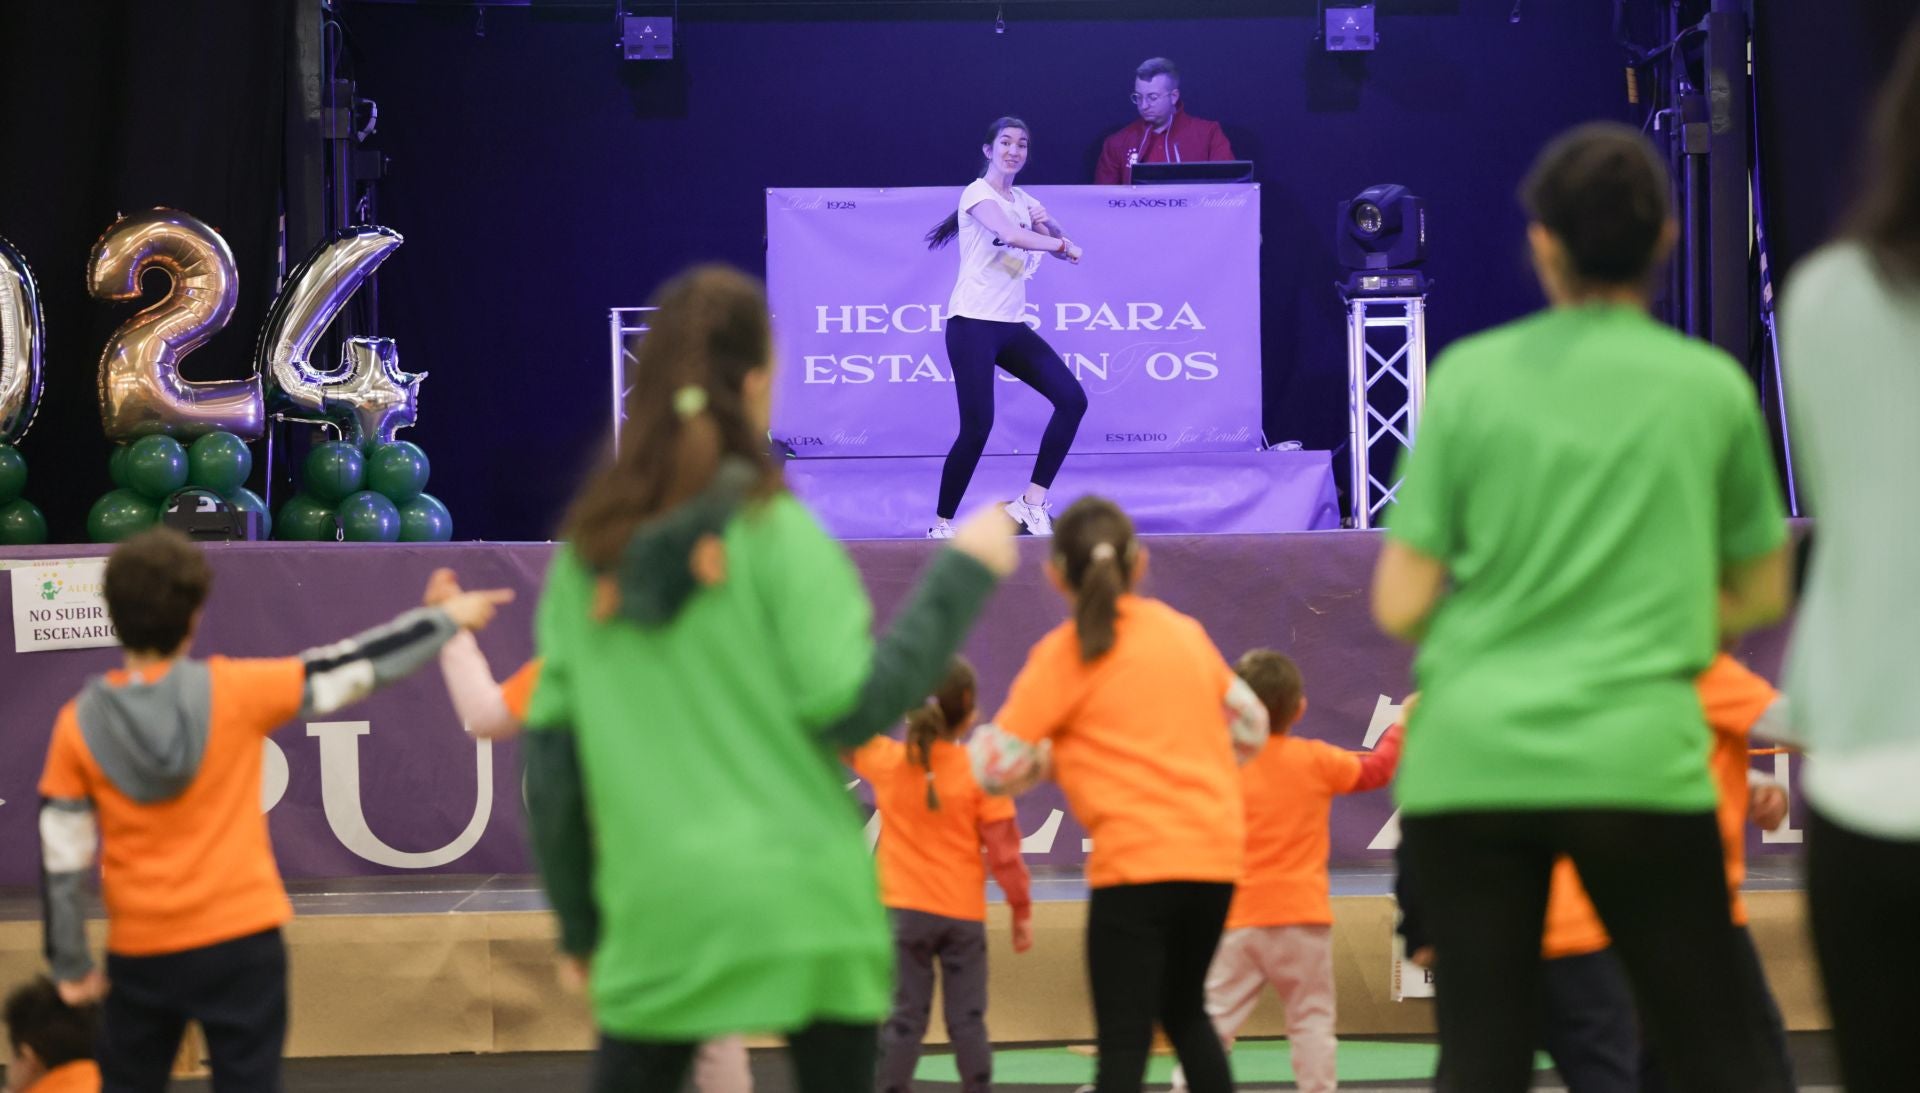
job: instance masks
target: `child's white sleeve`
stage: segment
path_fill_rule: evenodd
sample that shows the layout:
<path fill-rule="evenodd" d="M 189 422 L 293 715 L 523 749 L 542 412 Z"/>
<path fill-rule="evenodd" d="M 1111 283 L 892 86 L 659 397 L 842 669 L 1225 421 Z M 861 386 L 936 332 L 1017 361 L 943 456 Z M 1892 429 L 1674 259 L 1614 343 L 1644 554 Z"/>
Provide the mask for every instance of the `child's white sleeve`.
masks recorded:
<path fill-rule="evenodd" d="M 512 715 L 492 674 L 490 667 L 473 634 L 465 629 L 441 647 L 438 661 L 457 715 L 469 734 L 482 739 L 494 739 L 513 735 L 521 729 L 519 721 Z"/>

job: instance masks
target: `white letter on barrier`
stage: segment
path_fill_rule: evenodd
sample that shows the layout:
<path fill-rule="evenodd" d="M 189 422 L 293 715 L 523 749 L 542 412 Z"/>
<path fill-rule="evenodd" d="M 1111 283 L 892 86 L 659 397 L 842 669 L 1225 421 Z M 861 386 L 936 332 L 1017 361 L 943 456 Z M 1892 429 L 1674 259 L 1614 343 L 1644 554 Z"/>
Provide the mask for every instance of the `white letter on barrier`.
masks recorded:
<path fill-rule="evenodd" d="M 465 830 L 451 843 L 435 851 L 405 852 L 391 848 L 370 831 L 362 805 L 358 748 L 359 738 L 371 732 L 368 721 L 341 722 L 308 723 L 308 735 L 319 738 L 323 809 L 330 828 L 344 846 L 361 858 L 388 867 L 410 869 L 436 868 L 457 861 L 476 845 L 490 820 L 493 785 L 493 760 L 490 741 L 476 740 L 477 789 L 475 810 Z"/>
<path fill-rule="evenodd" d="M 270 812 L 284 796 L 290 782 L 290 771 L 288 762 L 282 749 L 271 738 L 264 740 L 261 798 L 261 812 Z"/>

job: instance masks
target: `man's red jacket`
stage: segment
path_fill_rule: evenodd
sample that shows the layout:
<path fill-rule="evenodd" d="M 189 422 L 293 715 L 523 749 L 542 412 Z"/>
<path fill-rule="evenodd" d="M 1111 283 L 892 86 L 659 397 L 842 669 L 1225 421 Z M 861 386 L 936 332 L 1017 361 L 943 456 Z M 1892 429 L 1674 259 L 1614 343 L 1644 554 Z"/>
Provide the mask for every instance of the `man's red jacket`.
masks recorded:
<path fill-rule="evenodd" d="M 1231 160 L 1236 158 L 1218 122 L 1193 117 L 1187 114 L 1183 104 L 1177 107 L 1169 128 L 1163 133 L 1151 132 L 1142 118 L 1109 136 L 1103 145 L 1094 180 L 1097 185 L 1130 184 L 1132 163 L 1193 162 Z"/>

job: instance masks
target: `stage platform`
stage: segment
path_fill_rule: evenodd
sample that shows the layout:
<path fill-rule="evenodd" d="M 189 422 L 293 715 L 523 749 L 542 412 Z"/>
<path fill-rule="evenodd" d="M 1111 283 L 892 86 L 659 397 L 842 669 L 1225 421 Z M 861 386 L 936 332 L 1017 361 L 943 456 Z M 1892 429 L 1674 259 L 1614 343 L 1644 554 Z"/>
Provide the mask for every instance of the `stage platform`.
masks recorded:
<path fill-rule="evenodd" d="M 1328 451 L 1278 451 L 1111 454 L 1075 454 L 1051 496 L 1056 515 L 1082 495 L 1100 494 L 1122 503 L 1144 534 L 1263 534 L 1334 529 L 1341 525 L 1337 494 Z M 934 517 L 943 457 L 790 458 L 784 465 L 787 480 L 837 537 L 851 539 L 923 538 Z M 1013 499 L 1026 489 L 1032 473 L 1033 455 L 988 455 L 981 460 L 962 507 Z"/>
<path fill-rule="evenodd" d="M 553 968 L 556 932 L 535 878 L 522 875 L 467 876 L 445 875 L 293 882 L 296 918 L 288 930 L 293 1019 L 288 1054 L 309 1057 L 586 1050 L 594 1039 L 584 1002 L 561 989 Z M 1082 952 L 1086 888 L 1078 872 L 1039 870 L 1035 879 L 1035 949 L 1016 956 L 1009 947 L 1005 905 L 995 895 L 989 911 L 990 1011 L 996 1044 L 1089 1041 L 1093 1034 Z M 1339 1031 L 1342 1036 L 1424 1035 L 1433 1031 L 1430 1001 L 1392 1001 L 1389 980 L 1393 909 L 1390 868 L 1367 865 L 1333 872 Z M 1753 932 L 1790 1029 L 1827 1029 L 1805 925 L 1797 865 L 1760 864 L 1747 885 Z M 12 888 L 0 893 L 0 982 L 17 982 L 41 970 L 38 892 Z M 1246 1027 L 1250 1038 L 1283 1035 L 1282 1009 L 1270 995 Z M 946 1042 L 937 1007 L 930 1043 Z"/>

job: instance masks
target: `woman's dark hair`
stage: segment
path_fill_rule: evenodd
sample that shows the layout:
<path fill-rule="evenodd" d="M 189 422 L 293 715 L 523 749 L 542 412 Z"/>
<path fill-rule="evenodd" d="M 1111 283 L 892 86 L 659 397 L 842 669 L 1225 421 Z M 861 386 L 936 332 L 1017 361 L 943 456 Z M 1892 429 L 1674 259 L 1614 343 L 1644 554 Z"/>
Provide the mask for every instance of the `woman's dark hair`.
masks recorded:
<path fill-rule="evenodd" d="M 1883 87 L 1875 110 L 1871 136 L 1867 188 L 1851 216 L 1849 234 L 1867 247 L 1887 276 L 1907 281 L 1920 280 L 1920 18 L 1916 18 L 1906 35 L 1888 82 Z"/>
<path fill-rule="evenodd" d="M 782 482 L 762 431 L 753 422 L 742 391 L 748 373 L 771 366 L 771 324 L 763 290 L 758 280 L 727 266 L 709 265 L 691 268 L 663 285 L 651 301 L 655 308 L 632 370 L 634 385 L 625 400 L 626 423 L 615 459 L 591 477 L 572 502 L 563 532 L 585 564 L 599 572 L 613 567 L 637 525 L 686 501 L 706 487 L 724 457 L 747 460 L 760 472 L 756 497 L 777 493 Z"/>
<path fill-rule="evenodd" d="M 931 748 L 937 741 L 948 738 L 964 725 L 975 709 L 976 675 L 972 665 L 962 656 L 956 655 L 950 660 L 946 675 L 926 702 L 907 714 L 905 746 L 908 760 L 925 772 L 928 809 L 938 810 L 940 805 L 931 768 Z"/>
<path fill-rule="evenodd" d="M 1132 522 L 1116 504 L 1103 498 L 1086 496 L 1072 504 L 1054 524 L 1054 559 L 1075 594 L 1074 621 L 1083 662 L 1092 662 L 1110 651 L 1114 643 L 1118 597 L 1131 587 L 1137 550 Z"/>
<path fill-rule="evenodd" d="M 959 232 L 959 214 L 957 210 L 929 230 L 924 237 L 930 250 L 942 248 L 952 241 Z M 1031 136 L 1029 126 L 1018 117 L 1005 116 L 994 120 L 982 144 L 992 145 L 1002 131 L 1009 128 L 1019 129 Z M 981 170 L 977 177 L 984 174 L 985 166 L 984 160 Z"/>
<path fill-rule="evenodd" d="M 1651 144 L 1635 128 L 1610 121 L 1583 124 L 1557 137 L 1540 153 L 1521 186 L 1520 200 L 1533 221 L 1542 225 L 1564 245 L 1570 265 L 1568 272 L 1579 283 L 1602 286 L 1626 285 L 1644 281 L 1651 271 L 1670 212 L 1668 170 Z"/>
<path fill-rule="evenodd" d="M 127 538 L 110 555 L 105 570 L 103 591 L 108 613 L 123 646 L 130 651 L 171 654 L 185 641 L 210 589 L 211 572 L 199 547 L 178 531 L 167 527 L 154 527 Z"/>

